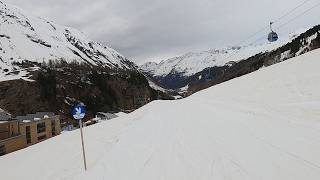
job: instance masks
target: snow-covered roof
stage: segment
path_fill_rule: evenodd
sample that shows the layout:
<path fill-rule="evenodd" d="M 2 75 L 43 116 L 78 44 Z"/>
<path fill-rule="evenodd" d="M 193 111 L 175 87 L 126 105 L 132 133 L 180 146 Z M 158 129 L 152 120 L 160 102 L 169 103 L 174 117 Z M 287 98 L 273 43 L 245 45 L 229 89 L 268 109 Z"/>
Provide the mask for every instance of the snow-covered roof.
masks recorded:
<path fill-rule="evenodd" d="M 14 119 L 17 119 L 19 121 L 27 122 L 35 120 L 40 120 L 46 117 L 51 117 L 55 116 L 55 113 L 51 112 L 37 112 L 34 114 L 28 114 L 25 116 L 18 116 Z"/>
<path fill-rule="evenodd" d="M 11 119 L 11 115 L 9 113 L 5 112 L 0 112 L 0 121 L 7 121 Z"/>

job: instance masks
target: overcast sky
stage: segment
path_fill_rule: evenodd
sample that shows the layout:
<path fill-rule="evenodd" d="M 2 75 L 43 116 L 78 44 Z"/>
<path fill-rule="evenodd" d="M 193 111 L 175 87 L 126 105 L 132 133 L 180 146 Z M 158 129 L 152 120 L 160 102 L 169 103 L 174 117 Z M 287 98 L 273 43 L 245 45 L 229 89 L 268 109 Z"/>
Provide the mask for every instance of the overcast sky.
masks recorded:
<path fill-rule="evenodd" d="M 206 50 L 211 48 L 222 47 L 236 44 L 250 35 L 267 25 L 271 21 L 276 19 L 303 2 L 305 0 L 4 0 L 36 15 L 43 17 L 56 23 L 76 28 L 80 30 L 93 40 L 103 43 L 115 49 L 125 56 L 139 64 L 148 61 L 158 61 L 192 51 Z M 320 7 L 318 7 L 288 24 L 277 31 L 281 35 L 285 35 L 300 28 L 309 27 L 313 25 L 320 24 Z M 274 25 L 275 28 L 316 4 L 319 3 L 319 0 L 309 0 L 306 4 Z M 248 43 L 266 34 L 267 30 L 252 38 Z"/>

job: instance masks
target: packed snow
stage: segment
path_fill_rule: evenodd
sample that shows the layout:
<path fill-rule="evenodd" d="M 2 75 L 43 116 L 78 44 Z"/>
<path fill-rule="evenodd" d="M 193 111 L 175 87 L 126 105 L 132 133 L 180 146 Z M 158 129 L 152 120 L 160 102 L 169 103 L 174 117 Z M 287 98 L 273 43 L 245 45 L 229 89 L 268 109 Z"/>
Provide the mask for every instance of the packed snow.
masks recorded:
<path fill-rule="evenodd" d="M 199 92 L 185 99 L 174 101 L 155 101 L 129 114 L 116 119 L 85 128 L 84 132 L 88 166 L 88 171 L 84 172 L 82 159 L 79 130 L 67 133 L 20 151 L 0 157 L 1 178 L 8 180 L 30 179 L 35 180 L 60 180 L 64 179 L 73 180 L 91 179 L 100 180 L 195 180 L 224 180 L 228 179 L 243 180 L 320 180 L 320 85 L 319 81 L 320 77 L 320 50 L 315 50 L 308 53 L 229 81 Z"/>

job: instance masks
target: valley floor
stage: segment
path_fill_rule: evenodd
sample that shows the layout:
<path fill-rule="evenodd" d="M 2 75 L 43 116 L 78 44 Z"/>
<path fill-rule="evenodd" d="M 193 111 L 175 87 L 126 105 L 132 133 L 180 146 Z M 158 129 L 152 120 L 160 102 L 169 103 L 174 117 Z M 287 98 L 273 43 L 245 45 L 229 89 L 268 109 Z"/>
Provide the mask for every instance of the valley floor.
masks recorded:
<path fill-rule="evenodd" d="M 249 179 L 256 180 L 320 180 L 320 50 L 316 50 L 306 54 L 210 88 L 178 101 L 155 101 L 130 114 L 122 116 L 114 120 L 88 127 L 84 129 L 88 163 L 88 172 L 83 172 L 79 131 L 67 133 L 26 149 L 4 156 L 0 158 L 0 173 L 1 179 L 12 180 L 30 179 L 35 180 L 89 179 L 102 180 L 226 180 L 234 179 L 239 180 Z"/>

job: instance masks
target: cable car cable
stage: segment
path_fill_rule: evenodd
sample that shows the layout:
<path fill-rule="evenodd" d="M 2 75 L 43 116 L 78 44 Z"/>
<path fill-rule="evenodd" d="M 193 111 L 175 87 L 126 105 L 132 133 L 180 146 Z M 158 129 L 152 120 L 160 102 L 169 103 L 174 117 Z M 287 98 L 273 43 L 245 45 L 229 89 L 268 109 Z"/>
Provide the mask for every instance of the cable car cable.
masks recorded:
<path fill-rule="evenodd" d="M 284 23 L 275 29 L 277 30 L 285 26 L 299 17 L 303 15 L 317 7 L 320 6 L 320 3 L 317 3 L 317 4 L 313 6 L 305 11 L 299 14 L 285 23 Z M 277 19 L 273 22 L 279 22 L 282 18 L 286 17 L 297 9 L 301 7 L 303 5 L 312 0 L 305 0 L 300 4 Z M 245 43 L 250 38 L 261 32 L 265 29 L 269 27 L 269 26 L 270 25 L 266 26 L 249 37 L 248 39 L 241 41 L 241 45 L 244 41 Z M 225 58 L 224 61 L 230 58 L 239 53 L 239 51 L 238 51 Z M 265 38 L 265 35 L 263 35 L 263 36 L 257 39 L 252 43 L 249 44 L 251 44 L 255 43 Z M 237 46 L 240 45 L 239 43 Z"/>
<path fill-rule="evenodd" d="M 272 22 L 277 23 L 278 22 L 285 17 L 286 17 L 302 6 L 312 0 L 306 0 L 304 1 L 300 4 L 283 15 L 274 21 Z"/>
<path fill-rule="evenodd" d="M 320 2 L 316 4 L 310 8 L 297 15 L 293 18 L 282 24 L 276 28 L 276 30 L 280 29 L 284 26 L 295 20 L 301 16 L 302 16 L 312 10 L 319 6 L 320 6 Z"/>
<path fill-rule="evenodd" d="M 282 19 L 286 17 L 302 6 L 310 1 L 313 1 L 311 0 L 305 0 L 298 5 L 293 8 L 283 15 L 278 18 L 274 21 L 273 22 L 273 23 L 277 23 Z M 267 25 L 263 27 L 254 33 L 250 35 L 246 38 L 235 44 L 237 45 L 234 46 L 239 46 L 250 39 L 255 36 L 261 32 L 265 31 L 268 27 L 269 29 L 269 25 Z"/>

